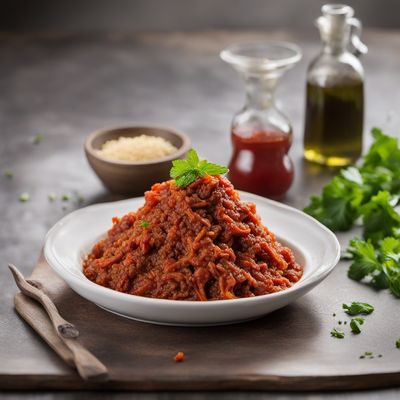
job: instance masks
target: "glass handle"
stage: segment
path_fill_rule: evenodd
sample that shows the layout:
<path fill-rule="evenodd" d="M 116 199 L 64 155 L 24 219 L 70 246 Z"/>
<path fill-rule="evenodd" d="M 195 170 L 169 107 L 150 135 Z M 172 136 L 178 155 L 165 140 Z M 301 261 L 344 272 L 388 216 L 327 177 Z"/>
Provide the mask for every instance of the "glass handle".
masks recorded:
<path fill-rule="evenodd" d="M 358 19 L 354 18 L 350 18 L 352 19 L 349 19 L 349 24 L 351 27 L 351 43 L 354 49 L 353 54 L 357 56 L 358 58 L 361 54 L 365 54 L 369 51 L 368 50 L 367 46 L 362 42 L 360 38 L 361 36 L 361 32 L 362 28 L 361 23 Z"/>

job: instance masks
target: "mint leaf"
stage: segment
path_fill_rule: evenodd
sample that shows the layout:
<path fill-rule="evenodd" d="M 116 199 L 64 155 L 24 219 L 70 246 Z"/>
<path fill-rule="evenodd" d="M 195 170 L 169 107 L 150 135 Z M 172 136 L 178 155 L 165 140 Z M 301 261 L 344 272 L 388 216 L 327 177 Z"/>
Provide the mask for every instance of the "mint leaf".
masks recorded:
<path fill-rule="evenodd" d="M 182 160 L 178 159 L 172 161 L 173 166 L 170 171 L 170 176 L 175 179 L 176 178 L 183 174 L 187 170 L 188 166 L 188 164 L 186 160 Z"/>
<path fill-rule="evenodd" d="M 374 307 L 371 305 L 367 303 L 357 302 L 353 302 L 349 305 L 343 304 L 342 307 L 348 315 L 355 316 L 355 315 L 364 314 L 364 315 L 372 313 L 374 311 Z"/>
<path fill-rule="evenodd" d="M 194 168 L 197 168 L 200 161 L 197 153 L 194 149 L 190 149 L 187 155 L 187 163 Z"/>
<path fill-rule="evenodd" d="M 212 175 L 217 175 L 226 173 L 229 170 L 226 167 L 208 162 L 208 161 L 199 159 L 198 155 L 194 149 L 192 149 L 188 152 L 186 160 L 174 160 L 172 163 L 173 165 L 170 171 L 171 178 L 175 179 L 176 184 L 181 187 L 185 187 L 189 185 L 199 178 L 207 174 Z"/>
<path fill-rule="evenodd" d="M 188 171 L 184 173 L 175 179 L 176 184 L 181 187 L 185 187 L 189 185 L 199 178 L 200 177 L 201 177 L 200 173 L 196 170 L 188 170 Z"/>
<path fill-rule="evenodd" d="M 209 163 L 207 162 L 205 165 L 200 167 L 200 170 L 205 173 L 207 173 L 210 175 L 226 174 L 224 173 L 228 172 L 228 169 L 225 167 L 220 165 Z"/>

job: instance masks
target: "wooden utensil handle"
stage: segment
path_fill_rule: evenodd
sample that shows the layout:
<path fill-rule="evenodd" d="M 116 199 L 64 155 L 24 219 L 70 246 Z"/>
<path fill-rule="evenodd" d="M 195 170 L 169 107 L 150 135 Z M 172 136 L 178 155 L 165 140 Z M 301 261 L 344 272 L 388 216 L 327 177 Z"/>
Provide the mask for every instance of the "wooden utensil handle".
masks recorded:
<path fill-rule="evenodd" d="M 72 324 L 62 318 L 52 300 L 39 288 L 27 282 L 21 272 L 13 265 L 9 263 L 9 267 L 13 275 L 17 285 L 21 291 L 23 293 L 41 303 L 45 309 L 48 314 L 51 321 L 56 331 L 60 336 L 70 338 L 79 336 L 79 330 Z"/>
<path fill-rule="evenodd" d="M 73 354 L 76 367 L 81 377 L 88 380 L 104 381 L 108 379 L 108 372 L 106 367 L 91 353 L 82 346 L 77 340 L 73 338 L 69 339 L 65 338 L 61 338 Z"/>

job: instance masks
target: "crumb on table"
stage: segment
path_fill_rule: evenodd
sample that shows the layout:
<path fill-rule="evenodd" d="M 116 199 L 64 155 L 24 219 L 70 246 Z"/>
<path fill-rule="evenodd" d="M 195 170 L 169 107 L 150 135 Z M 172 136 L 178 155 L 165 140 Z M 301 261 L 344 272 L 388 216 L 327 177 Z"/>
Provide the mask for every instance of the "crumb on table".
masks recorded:
<path fill-rule="evenodd" d="M 175 362 L 183 362 L 185 357 L 185 356 L 184 352 L 180 352 L 182 351 L 178 352 L 177 352 L 174 358 Z"/>

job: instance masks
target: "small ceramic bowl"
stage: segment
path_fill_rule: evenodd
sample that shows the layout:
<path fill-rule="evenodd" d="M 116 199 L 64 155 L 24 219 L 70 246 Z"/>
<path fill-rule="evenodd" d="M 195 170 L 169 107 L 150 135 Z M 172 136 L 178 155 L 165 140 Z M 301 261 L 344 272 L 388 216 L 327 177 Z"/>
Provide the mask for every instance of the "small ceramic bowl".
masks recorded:
<path fill-rule="evenodd" d="M 112 192 L 127 195 L 143 195 L 144 191 L 149 190 L 154 183 L 161 182 L 169 179 L 169 174 L 172 164 L 172 160 L 184 158 L 191 147 L 191 143 L 189 137 L 185 134 L 174 129 L 160 126 L 132 126 L 100 130 L 90 134 L 85 143 L 85 152 L 89 163 L 97 175 L 106 187 Z M 165 157 L 153 160 L 136 162 L 113 160 L 100 156 L 97 151 L 101 149 L 102 145 L 107 141 L 117 139 L 120 137 L 133 137 L 143 135 L 162 137 L 172 143 L 178 150 L 170 155 Z"/>

